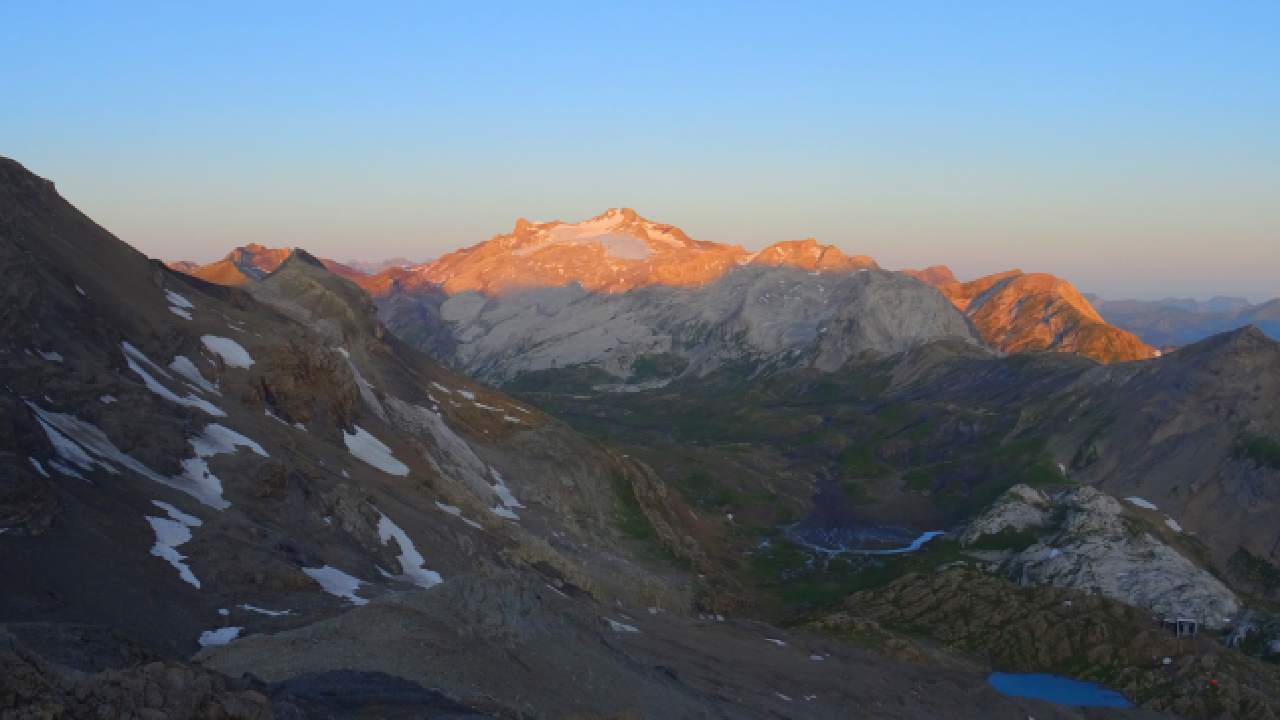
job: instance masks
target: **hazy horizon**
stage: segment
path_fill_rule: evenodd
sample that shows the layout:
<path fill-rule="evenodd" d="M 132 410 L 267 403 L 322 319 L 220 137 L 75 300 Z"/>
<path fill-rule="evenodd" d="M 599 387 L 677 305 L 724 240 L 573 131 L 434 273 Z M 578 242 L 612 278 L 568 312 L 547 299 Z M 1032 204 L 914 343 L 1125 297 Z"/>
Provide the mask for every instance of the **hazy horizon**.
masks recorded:
<path fill-rule="evenodd" d="M 811 5 L 772 12 L 760 6 L 670 5 L 643 9 L 384 6 L 370 10 L 278 5 L 233 12 L 88 3 L 71 6 L 14 5 L 0 9 L 0 39 L 13 61 L 0 66 L 0 87 L 11 102 L 0 120 L 1 151 L 55 182 L 68 199 L 126 241 L 153 257 L 210 261 L 245 243 L 302 247 L 335 260 L 433 257 L 509 231 L 516 219 L 577 221 L 618 205 L 681 228 L 694 238 L 758 247 L 811 236 L 894 269 L 944 264 L 965 278 L 1016 267 L 1053 273 L 1107 299 L 1236 295 L 1259 301 L 1280 295 L 1280 138 L 1274 131 L 1280 112 L 1280 54 L 1274 41 L 1280 6 L 1262 3 L 1219 8 L 1137 3 L 1120 8 L 1101 3 L 1058 8 Z"/>

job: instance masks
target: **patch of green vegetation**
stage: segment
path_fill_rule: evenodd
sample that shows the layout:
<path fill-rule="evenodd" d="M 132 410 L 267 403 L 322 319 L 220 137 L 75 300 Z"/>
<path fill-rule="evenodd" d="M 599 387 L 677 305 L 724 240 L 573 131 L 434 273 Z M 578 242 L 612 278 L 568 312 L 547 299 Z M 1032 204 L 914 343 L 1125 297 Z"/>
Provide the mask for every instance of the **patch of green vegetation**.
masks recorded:
<path fill-rule="evenodd" d="M 849 595 L 855 592 L 883 587 L 907 573 L 929 571 L 964 557 L 958 542 L 937 537 L 915 553 L 888 556 L 842 555 L 827 559 L 784 540 L 775 540 L 770 546 L 755 553 L 751 559 L 750 571 L 757 585 L 780 601 L 786 615 L 796 618 L 818 611 L 835 608 Z"/>
<path fill-rule="evenodd" d="M 1280 470 L 1280 442 L 1270 437 L 1259 435 L 1250 435 L 1240 439 L 1237 444 L 1235 453 L 1236 457 L 1250 460 L 1262 467 Z"/>
<path fill-rule="evenodd" d="M 1097 462 L 1099 458 L 1099 453 L 1096 444 L 1092 441 L 1088 441 L 1079 447 L 1074 454 L 1071 463 L 1071 468 L 1075 470 L 1079 470 L 1087 468 Z"/>
<path fill-rule="evenodd" d="M 1037 437 L 1019 439 L 957 458 L 912 468 L 902 475 L 904 484 L 911 491 L 931 494 L 936 506 L 957 517 L 966 517 L 994 502 L 1009 487 L 1021 483 L 1037 488 L 1064 483 L 1065 479 L 1047 452 L 1045 439 Z"/>
<path fill-rule="evenodd" d="M 877 457 L 872 446 L 855 444 L 846 447 L 837 458 L 837 462 L 843 476 L 849 478 L 863 478 L 874 479 L 886 477 L 892 474 L 892 469 Z"/>
<path fill-rule="evenodd" d="M 911 490 L 918 492 L 929 492 L 932 488 L 937 477 L 937 473 L 933 467 L 918 467 L 908 471 L 903 476 L 903 480 L 906 486 Z"/>
<path fill-rule="evenodd" d="M 740 502 L 740 497 L 737 491 L 721 482 L 705 469 L 698 469 L 680 478 L 675 479 L 673 483 L 685 500 L 701 510 L 717 510 L 737 506 Z"/>
<path fill-rule="evenodd" d="M 1246 581 L 1262 589 L 1264 593 L 1269 595 L 1280 588 L 1280 568 L 1240 547 L 1228 560 L 1227 567 L 1234 574 L 1241 577 Z"/>
<path fill-rule="evenodd" d="M 1037 542 L 1038 534 L 1031 529 L 1017 530 L 1006 528 L 997 533 L 982 536 L 969 547 L 975 550 L 1010 551 L 1017 552 L 1024 550 Z"/>
<path fill-rule="evenodd" d="M 641 542 L 645 550 L 643 554 L 660 561 L 688 570 L 692 570 L 692 565 L 688 558 L 675 554 L 662 542 L 645 514 L 630 482 L 620 473 L 614 472 L 610 478 L 615 498 L 615 514 L 618 528 L 627 536 Z"/>
<path fill-rule="evenodd" d="M 1005 364 L 1011 367 L 1018 368 L 1022 368 L 1028 366 L 1034 362 L 1036 358 L 1035 355 L 1029 352 L 1018 352 L 1007 356 L 1004 360 Z"/>
<path fill-rule="evenodd" d="M 676 376 L 683 372 L 688 366 L 688 360 L 681 356 L 670 353 L 658 353 L 637 356 L 632 365 L 632 370 L 628 382 L 637 383 Z"/>
<path fill-rule="evenodd" d="M 657 536 L 655 530 L 644 513 L 639 501 L 636 497 L 632 486 L 622 474 L 616 472 L 611 475 L 611 484 L 613 488 L 615 497 L 615 511 L 619 528 L 624 534 L 638 540 L 651 541 L 657 541 Z"/>
<path fill-rule="evenodd" d="M 841 487 L 844 492 L 846 498 L 854 505 L 866 505 L 870 504 L 874 501 L 874 497 L 864 484 L 856 480 L 846 480 L 841 483 Z"/>
<path fill-rule="evenodd" d="M 526 372 L 504 384 L 503 389 L 509 392 L 527 392 L 568 393 L 589 392 L 594 385 L 615 383 L 619 380 L 598 366 L 582 364 L 561 368 L 555 368 Z"/>
<path fill-rule="evenodd" d="M 808 431 L 795 438 L 794 443 L 796 445 L 810 445 L 818 443 L 822 437 L 818 431 Z"/>

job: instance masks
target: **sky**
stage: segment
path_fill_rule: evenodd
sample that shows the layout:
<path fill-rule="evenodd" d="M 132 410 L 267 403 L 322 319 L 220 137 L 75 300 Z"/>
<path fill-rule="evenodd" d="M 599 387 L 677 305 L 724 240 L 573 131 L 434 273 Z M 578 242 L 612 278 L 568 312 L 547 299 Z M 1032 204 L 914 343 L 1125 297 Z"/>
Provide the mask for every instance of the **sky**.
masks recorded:
<path fill-rule="evenodd" d="M 1106 298 L 1241 295 L 1257 300 L 1280 295 L 1280 2 L 1171 2 L 980 3 L 700 3 L 164 3 L 0 2 L 0 151 L 55 182 L 69 201 L 151 257 L 209 261 L 246 242 L 302 247 L 331 259 L 427 258 L 510 231 L 516 218 L 579 220 L 622 205 L 699 238 L 757 247 L 810 235 L 893 268 L 948 264 L 963 278 L 1010 268 L 1052 272 Z"/>

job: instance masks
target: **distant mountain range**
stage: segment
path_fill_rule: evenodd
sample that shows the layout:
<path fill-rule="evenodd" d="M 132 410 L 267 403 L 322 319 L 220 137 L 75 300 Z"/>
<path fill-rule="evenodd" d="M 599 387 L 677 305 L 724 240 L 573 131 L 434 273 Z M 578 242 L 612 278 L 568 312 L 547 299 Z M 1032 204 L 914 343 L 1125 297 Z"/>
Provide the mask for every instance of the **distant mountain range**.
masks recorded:
<path fill-rule="evenodd" d="M 1105 300 L 1092 295 L 1088 298 L 1107 322 L 1135 333 L 1145 342 L 1153 346 L 1169 348 L 1193 343 L 1215 334 L 1250 325 L 1254 325 L 1272 338 L 1280 339 L 1280 298 L 1257 304 L 1253 304 L 1243 298 L 1218 296 L 1207 301 L 1179 298 L 1169 298 L 1153 301 L 1129 300 Z"/>
<path fill-rule="evenodd" d="M 779 242 L 753 253 L 736 245 L 694 240 L 677 227 L 648 220 L 629 208 L 616 208 L 579 223 L 517 221 L 512 232 L 413 267 L 396 266 L 368 275 L 349 263 L 323 261 L 330 270 L 357 283 L 375 299 L 383 319 L 394 332 L 460 368 L 499 382 L 516 374 L 572 364 L 593 367 L 618 380 L 634 377 L 635 364 L 663 366 L 662 376 L 707 370 L 727 362 L 745 361 L 757 366 L 838 365 L 859 351 L 891 352 L 907 348 L 888 337 L 924 337 L 950 323 L 944 335 L 972 336 L 958 317 L 937 325 L 942 314 L 930 293 L 895 281 L 868 255 L 852 255 L 812 239 Z M 962 283 L 944 266 L 902 273 L 936 288 L 973 327 L 979 340 L 1000 352 L 1047 351 L 1075 352 L 1105 363 L 1146 358 L 1157 352 L 1129 332 L 1109 325 L 1068 282 L 1049 275 L 1010 271 Z M 170 266 L 217 283 L 238 285 L 267 274 L 288 252 L 254 245 L 235 250 L 222 261 L 204 266 L 174 263 Z M 903 294 L 897 307 L 848 294 L 854 287 L 891 285 Z"/>

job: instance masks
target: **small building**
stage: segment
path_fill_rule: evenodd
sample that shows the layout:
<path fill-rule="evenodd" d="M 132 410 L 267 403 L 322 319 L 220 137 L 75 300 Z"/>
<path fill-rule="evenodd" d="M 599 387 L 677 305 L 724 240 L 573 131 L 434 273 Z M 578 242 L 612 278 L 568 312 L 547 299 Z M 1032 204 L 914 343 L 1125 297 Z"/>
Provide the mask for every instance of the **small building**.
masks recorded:
<path fill-rule="evenodd" d="M 1162 627 L 1171 632 L 1177 637 L 1196 637 L 1198 634 L 1198 620 L 1189 618 L 1166 618 L 1162 620 Z"/>

